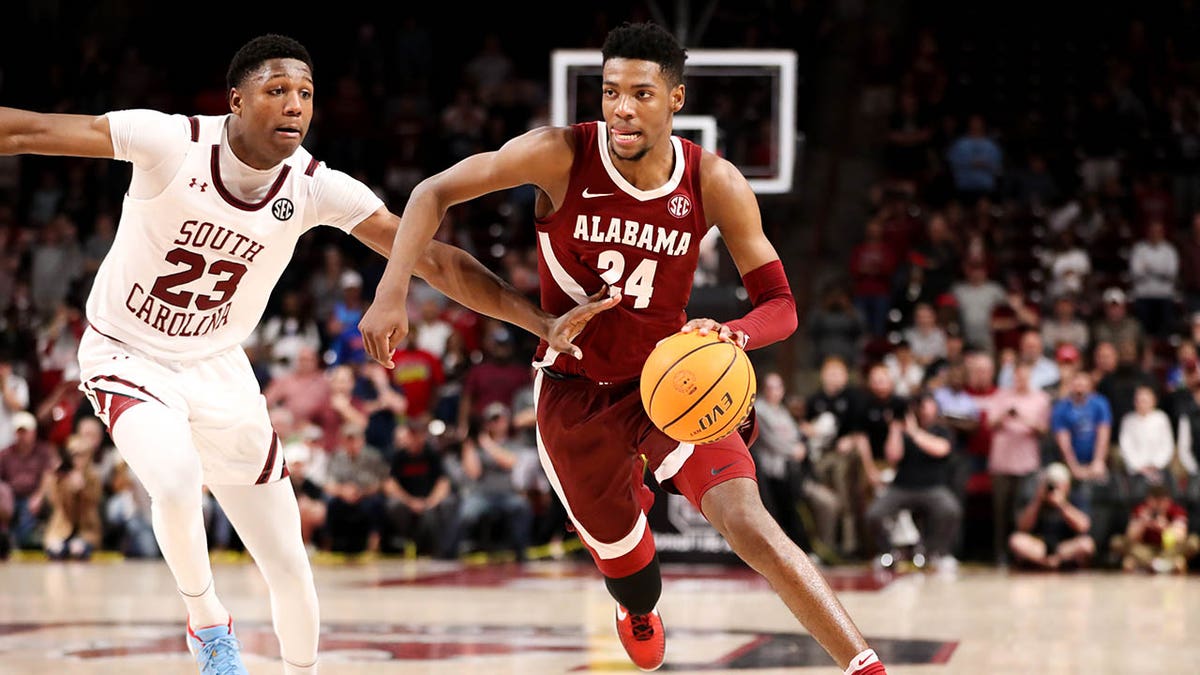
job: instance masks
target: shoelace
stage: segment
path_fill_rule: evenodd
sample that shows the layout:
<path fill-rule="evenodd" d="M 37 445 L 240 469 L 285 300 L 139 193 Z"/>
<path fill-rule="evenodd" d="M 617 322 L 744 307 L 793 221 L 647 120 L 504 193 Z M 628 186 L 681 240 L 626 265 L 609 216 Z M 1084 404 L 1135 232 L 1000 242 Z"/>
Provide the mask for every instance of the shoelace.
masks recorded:
<path fill-rule="evenodd" d="M 651 640 L 654 636 L 654 629 L 650 615 L 630 615 L 632 632 L 635 640 L 642 641 Z"/>
<path fill-rule="evenodd" d="M 208 675 L 236 675 L 240 672 L 238 655 L 240 648 L 240 641 L 232 636 L 223 636 L 203 643 L 198 651 L 202 661 L 201 665 L 204 673 Z"/>

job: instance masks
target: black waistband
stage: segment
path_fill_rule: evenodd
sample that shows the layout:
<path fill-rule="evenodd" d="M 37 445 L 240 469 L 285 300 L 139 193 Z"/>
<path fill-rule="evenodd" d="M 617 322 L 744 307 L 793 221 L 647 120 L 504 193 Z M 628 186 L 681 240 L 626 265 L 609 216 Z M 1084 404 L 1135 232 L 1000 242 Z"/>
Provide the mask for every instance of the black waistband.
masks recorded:
<path fill-rule="evenodd" d="M 579 375 L 572 375 L 560 372 L 549 367 L 543 367 L 541 370 L 542 374 L 552 380 L 561 381 L 568 381 L 581 380 L 586 379 Z"/>
<path fill-rule="evenodd" d="M 543 367 L 539 370 L 543 375 L 550 379 L 561 382 L 567 382 L 585 384 L 589 384 L 597 386 L 609 386 L 633 384 L 637 384 L 641 378 L 634 378 L 627 380 L 616 382 L 606 382 L 593 380 L 583 375 L 563 373 L 550 367 Z"/>

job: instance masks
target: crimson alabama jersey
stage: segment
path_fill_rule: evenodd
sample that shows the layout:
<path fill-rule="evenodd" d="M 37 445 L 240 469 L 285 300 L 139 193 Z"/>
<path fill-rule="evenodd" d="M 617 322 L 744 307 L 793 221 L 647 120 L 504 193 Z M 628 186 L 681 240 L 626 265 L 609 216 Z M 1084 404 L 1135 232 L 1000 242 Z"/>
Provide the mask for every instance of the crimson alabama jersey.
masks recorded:
<path fill-rule="evenodd" d="M 593 318 L 574 342 L 585 353 L 582 361 L 550 349 L 544 339 L 538 348 L 534 365 L 549 366 L 562 373 L 580 375 L 597 382 L 618 382 L 639 378 L 643 362 L 659 340 L 678 331 L 687 320 L 685 313 L 698 261 L 699 244 L 708 227 L 701 206 L 700 179 L 701 147 L 673 135 L 670 141 L 675 156 L 674 169 L 668 181 L 658 188 L 643 191 L 631 185 L 614 167 L 607 148 L 608 133 L 604 122 L 574 124 L 575 154 L 566 197 L 560 208 L 552 215 L 536 222 L 543 309 L 557 316 L 582 303 L 606 283 L 620 290 L 624 297 L 619 305 Z"/>

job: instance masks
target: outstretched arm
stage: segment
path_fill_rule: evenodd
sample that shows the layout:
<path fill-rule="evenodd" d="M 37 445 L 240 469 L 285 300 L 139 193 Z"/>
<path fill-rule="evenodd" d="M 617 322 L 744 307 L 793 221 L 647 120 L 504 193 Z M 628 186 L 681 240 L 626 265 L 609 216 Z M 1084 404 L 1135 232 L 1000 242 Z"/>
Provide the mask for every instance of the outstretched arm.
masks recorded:
<path fill-rule="evenodd" d="M 375 302 L 368 308 L 359 324 L 368 356 L 388 366 L 394 345 L 409 331 L 405 305 L 410 275 L 416 273 L 442 292 L 471 309 L 521 327 L 548 341 L 554 349 L 579 356 L 579 350 L 569 343 L 595 314 L 616 305 L 620 296 L 596 295 L 591 301 L 559 317 L 549 315 L 463 250 L 430 240 L 449 207 L 489 193 L 531 183 L 553 195 L 556 181 L 566 181 L 572 159 L 571 145 L 564 129 L 547 128 L 531 131 L 506 143 L 500 150 L 466 158 L 450 168 L 421 182 L 414 190 L 401 218 L 382 209 L 354 229 L 354 235 L 390 260 L 377 289 Z"/>
<path fill-rule="evenodd" d="M 108 117 L 66 114 L 47 114 L 12 108 L 0 107 L 0 155 L 28 154 L 107 158 L 113 159 L 114 155 Z"/>
<path fill-rule="evenodd" d="M 606 286 L 588 302 L 557 317 L 546 312 L 464 250 L 438 241 L 430 241 L 424 251 L 417 257 L 414 272 L 438 290 L 471 310 L 517 325 L 546 340 L 553 349 L 580 357 L 582 353 L 571 342 L 582 330 L 594 315 L 618 304 L 622 296 L 618 294 L 609 297 Z M 385 291 L 381 283 L 374 302 L 364 315 L 360 328 L 368 355 L 385 366 L 392 367 L 391 355 L 395 345 L 407 331 L 407 318 L 404 314 L 404 298 Z M 353 234 L 365 244 L 385 256 L 390 254 L 388 247 L 396 237 L 398 217 L 382 208 L 353 230 Z M 391 324 L 390 333 L 368 335 L 368 316 L 379 303 L 398 312 L 403 325 Z"/>

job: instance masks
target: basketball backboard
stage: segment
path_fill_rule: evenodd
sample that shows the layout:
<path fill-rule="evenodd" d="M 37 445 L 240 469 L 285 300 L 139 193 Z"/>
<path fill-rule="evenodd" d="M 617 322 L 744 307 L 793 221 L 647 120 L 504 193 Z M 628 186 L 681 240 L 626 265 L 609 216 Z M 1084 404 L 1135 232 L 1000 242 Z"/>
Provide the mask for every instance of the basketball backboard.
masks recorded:
<path fill-rule="evenodd" d="M 760 194 L 790 193 L 795 182 L 796 161 L 803 136 L 796 128 L 797 55 L 792 50 L 754 50 L 688 49 L 685 73 L 687 99 L 682 113 L 675 116 L 673 131 L 732 161 L 748 179 L 752 188 Z M 602 56 L 600 50 L 553 50 L 551 57 L 551 123 L 560 126 L 583 120 L 600 118 L 600 79 Z"/>

